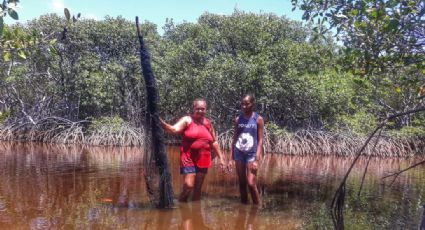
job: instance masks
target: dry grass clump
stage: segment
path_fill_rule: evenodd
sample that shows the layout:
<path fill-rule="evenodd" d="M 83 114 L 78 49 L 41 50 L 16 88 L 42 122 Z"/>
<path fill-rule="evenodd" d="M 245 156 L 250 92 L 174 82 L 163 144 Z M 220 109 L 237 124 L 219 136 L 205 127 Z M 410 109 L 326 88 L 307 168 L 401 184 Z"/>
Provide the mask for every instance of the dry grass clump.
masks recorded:
<path fill-rule="evenodd" d="M 81 123 L 83 122 L 73 122 L 69 120 L 57 117 L 48 117 L 39 120 L 35 123 L 29 122 L 15 122 L 8 125 L 4 125 L 0 127 L 0 140 L 7 140 L 30 141 L 48 142 L 55 143 L 80 143 L 84 142 L 84 136 L 83 129 Z"/>
<path fill-rule="evenodd" d="M 84 144 L 95 145 L 130 146 L 143 146 L 144 134 L 142 129 L 134 127 L 121 120 L 119 122 L 114 118 L 103 118 L 99 120 L 92 121 L 88 131 L 84 125 L 90 122 L 87 121 L 82 121 L 74 122 L 63 118 L 55 117 L 47 117 L 34 122 L 16 122 L 6 125 L 0 126 L 0 140 L 17 141 L 31 141 L 64 144 Z"/>
<path fill-rule="evenodd" d="M 17 141 L 32 141 L 63 144 L 81 144 L 115 146 L 146 146 L 144 142 L 146 133 L 140 128 L 132 126 L 118 117 L 105 117 L 90 121 L 81 121 L 75 122 L 59 117 L 48 117 L 39 120 L 34 123 L 28 122 L 16 122 L 6 125 L 0 126 L 0 140 Z M 274 153 L 279 153 L 302 156 L 307 155 L 325 155 L 354 156 L 359 147 L 363 144 L 366 138 L 347 134 L 322 131 L 303 130 L 295 132 L 268 130 L 266 127 L 264 139 L 264 148 L 265 152 Z M 371 145 L 366 147 L 362 154 L 370 156 L 391 157 L 408 157 L 417 154 L 423 153 L 425 149 L 425 141 L 419 137 L 397 137 L 382 135 L 375 149 Z M 230 149 L 233 136 L 233 130 L 229 130 L 220 134 L 218 138 L 221 146 L 226 149 Z"/>
<path fill-rule="evenodd" d="M 339 134 L 322 131 L 318 131 L 304 130 L 292 133 L 286 132 L 281 132 L 274 135 L 266 130 L 265 132 L 264 143 L 265 152 L 274 153 L 281 153 L 289 155 L 296 155 L 300 156 L 311 155 L 327 155 L 350 156 L 354 156 L 358 149 L 365 141 L 367 137 L 359 137 L 343 134 Z M 395 138 L 388 136 L 382 136 L 374 150 L 372 145 L 367 146 L 362 155 L 385 157 L 408 157 L 417 154 L 423 153 L 425 149 L 425 143 L 423 139 L 419 138 Z M 230 130 L 219 136 L 220 143 L 223 148 L 230 149 L 234 131 Z"/>
<path fill-rule="evenodd" d="M 124 146 L 143 146 L 144 142 L 144 137 L 143 139 L 144 134 L 142 129 L 133 127 L 126 123 L 124 123 L 119 126 L 108 124 L 103 124 L 91 130 L 88 135 L 86 139 L 86 144 L 95 145 L 103 145 Z"/>

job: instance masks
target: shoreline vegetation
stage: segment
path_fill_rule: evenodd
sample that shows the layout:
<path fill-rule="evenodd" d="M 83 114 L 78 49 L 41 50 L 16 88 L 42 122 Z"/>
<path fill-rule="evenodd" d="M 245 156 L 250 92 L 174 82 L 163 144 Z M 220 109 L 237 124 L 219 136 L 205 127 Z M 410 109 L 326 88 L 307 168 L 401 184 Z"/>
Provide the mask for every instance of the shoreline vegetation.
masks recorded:
<path fill-rule="evenodd" d="M 379 46 L 374 49 L 366 49 L 359 43 L 338 43 L 331 32 L 318 36 L 315 25 L 309 25 L 270 13 L 248 13 L 236 9 L 232 14 L 222 15 L 205 12 L 195 22 L 175 23 L 171 18 L 162 26 L 146 21 L 139 25 L 151 57 L 152 70 L 156 76 L 161 117 L 169 121 L 188 113 L 192 100 L 201 96 L 209 102 L 208 115 L 220 137 L 222 149 L 230 147 L 232 121 L 239 111 L 238 100 L 248 92 L 256 97 L 257 110 L 266 120 L 265 150 L 269 153 L 280 153 L 294 155 L 322 155 L 353 156 L 376 126 L 390 115 L 418 109 L 425 101 L 423 53 L 410 52 L 387 57 L 378 52 L 375 56 L 363 55 L 364 51 L 381 50 Z M 139 42 L 135 33 L 134 23 L 121 17 L 106 17 L 101 20 L 92 20 L 82 17 L 74 20 L 54 14 L 48 14 L 22 24 L 4 26 L 0 50 L 3 59 L 0 63 L 0 140 L 8 140 L 115 146 L 144 146 L 148 134 L 142 129 L 147 113 L 145 87 L 139 57 Z M 425 147 L 425 112 L 401 115 L 387 124 L 376 147 L 373 140 L 363 154 L 386 157 L 406 157 L 423 154 Z M 181 140 L 166 136 L 168 144 L 176 144 Z M 391 41 L 384 36 L 379 41 Z M 162 27 L 164 33 L 157 32 Z M 417 64 L 411 60 L 421 60 Z"/>
<path fill-rule="evenodd" d="M 94 146 L 106 146 L 141 147 L 145 146 L 145 131 L 121 120 L 110 122 L 115 118 L 106 119 L 99 121 L 91 122 L 86 120 L 75 122 L 59 117 L 49 117 L 40 120 L 36 123 L 30 122 L 0 126 L 0 140 L 7 141 L 39 142 L 61 144 L 80 144 Z M 266 126 L 264 144 L 266 153 L 271 153 L 300 156 L 315 155 L 321 155 L 349 157 L 354 156 L 359 147 L 365 142 L 368 136 L 357 136 L 354 134 L 347 134 L 325 131 L 301 130 L 294 132 L 278 132 Z M 425 152 L 425 140 L 421 137 L 396 137 L 383 133 L 380 138 L 378 143 L 374 149 L 372 143 L 365 150 L 363 155 L 381 157 L 410 157 L 417 156 Z M 221 147 L 226 150 L 230 149 L 232 138 L 232 131 L 228 130 L 219 134 L 218 136 Z M 167 144 L 178 144 L 180 139 L 167 136 L 166 140 Z M 373 139 L 371 143 L 376 142 Z"/>

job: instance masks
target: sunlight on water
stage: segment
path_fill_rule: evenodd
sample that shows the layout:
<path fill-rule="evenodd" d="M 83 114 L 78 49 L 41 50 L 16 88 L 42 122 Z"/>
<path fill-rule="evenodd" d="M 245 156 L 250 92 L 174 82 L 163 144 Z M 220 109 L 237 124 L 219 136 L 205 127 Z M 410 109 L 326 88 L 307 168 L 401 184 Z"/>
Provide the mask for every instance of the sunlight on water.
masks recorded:
<path fill-rule="evenodd" d="M 324 156 L 305 157 L 268 154 L 261 164 L 259 185 L 262 195 L 263 203 L 260 207 L 239 204 L 238 185 L 235 173 L 225 173 L 214 167 L 209 170 L 203 189 L 203 201 L 179 204 L 172 210 L 157 210 L 150 202 L 144 182 L 142 160 L 143 150 L 135 148 L 92 147 L 0 142 L 0 224 L 0 229 L 332 229 L 328 207 L 336 187 L 353 159 Z M 405 167 L 417 161 L 413 160 L 371 158 L 361 195 L 357 196 L 367 159 L 360 160 L 349 180 L 345 215 L 347 229 L 417 229 L 422 217 L 425 182 L 422 167 L 401 175 L 390 187 L 391 179 L 385 181 L 380 178 L 388 173 Z M 181 178 L 179 174 L 179 157 L 178 148 L 169 146 L 169 156 L 175 196 L 181 191 Z"/>

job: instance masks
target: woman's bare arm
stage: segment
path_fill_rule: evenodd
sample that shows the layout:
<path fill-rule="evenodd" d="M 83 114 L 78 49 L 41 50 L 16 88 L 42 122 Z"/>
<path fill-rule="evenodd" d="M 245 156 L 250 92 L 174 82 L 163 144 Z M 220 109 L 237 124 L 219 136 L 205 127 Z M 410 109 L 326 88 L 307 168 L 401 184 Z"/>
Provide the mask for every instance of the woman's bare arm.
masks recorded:
<path fill-rule="evenodd" d="M 234 121 L 233 134 L 231 146 L 229 159 L 228 164 L 228 170 L 231 171 L 233 167 L 234 163 L 233 158 L 234 150 L 236 142 L 237 139 L 239 134 L 238 131 L 239 116 L 237 116 Z"/>
<path fill-rule="evenodd" d="M 210 132 L 213 138 L 213 140 L 212 147 L 214 152 L 218 155 L 220 162 L 221 167 L 224 168 L 225 164 L 224 156 L 221 151 L 216 135 L 215 131 L 212 125 L 211 126 Z"/>
<path fill-rule="evenodd" d="M 161 118 L 160 119 L 161 124 L 164 130 L 168 133 L 174 134 L 174 135 L 182 133 L 190 123 L 191 121 L 191 120 L 190 116 L 185 116 L 181 118 L 173 125 L 169 124 L 166 122 Z"/>
<path fill-rule="evenodd" d="M 263 148 L 264 130 L 264 120 L 260 115 L 257 120 L 257 134 L 258 140 L 256 154 L 256 160 L 259 161 L 260 161 L 263 155 Z"/>

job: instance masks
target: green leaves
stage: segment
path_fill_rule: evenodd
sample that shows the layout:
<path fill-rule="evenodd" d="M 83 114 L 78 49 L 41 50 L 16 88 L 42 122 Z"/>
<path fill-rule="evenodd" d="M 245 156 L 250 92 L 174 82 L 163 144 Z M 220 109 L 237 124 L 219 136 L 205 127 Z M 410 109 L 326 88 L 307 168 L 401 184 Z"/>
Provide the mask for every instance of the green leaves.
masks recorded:
<path fill-rule="evenodd" d="M 4 27 L 3 17 L 0 17 L 0 38 L 1 38 L 3 33 Z"/>
<path fill-rule="evenodd" d="M 27 58 L 26 53 L 25 55 L 25 51 L 21 50 L 20 51 L 19 49 L 17 53 L 20 58 L 25 59 Z"/>
<path fill-rule="evenodd" d="M 385 3 L 386 7 L 391 8 L 393 8 L 396 7 L 399 3 L 400 5 L 400 1 L 396 0 L 389 0 Z"/>
<path fill-rule="evenodd" d="M 11 52 L 5 51 L 3 54 L 3 58 L 5 62 L 11 61 L 12 57 L 12 56 Z"/>
<path fill-rule="evenodd" d="M 253 93 L 257 96 L 258 108 L 280 127 L 288 124 L 293 128 L 337 123 L 339 117 L 347 125 L 360 126 L 363 121 L 382 113 L 381 106 L 373 101 L 378 97 L 391 106 L 396 107 L 402 99 L 409 98 L 410 88 L 414 89 L 414 98 L 418 93 L 416 84 L 423 82 L 423 64 L 413 68 L 406 68 L 395 61 L 392 75 L 387 76 L 367 74 L 367 65 L 377 69 L 376 59 L 388 58 L 389 62 L 395 57 L 384 45 L 393 38 L 382 33 L 394 33 L 399 29 L 401 21 L 389 16 L 375 22 L 365 17 L 363 7 L 355 5 L 337 17 L 341 25 L 340 29 L 351 39 L 344 40 L 347 44 L 346 52 L 337 53 L 338 48 L 330 36 L 318 36 L 318 41 L 312 41 L 312 37 L 324 31 L 315 24 L 304 26 L 300 23 L 272 14 L 258 14 L 236 11 L 231 15 L 202 14 L 197 23 L 168 24 L 164 36 L 157 34 L 157 25 L 150 23 L 143 24 L 142 29 L 152 56 L 153 68 L 157 78 L 164 113 L 170 115 L 187 113 L 191 99 L 202 96 L 208 99 L 213 118 L 225 128 L 229 128 L 225 122 L 231 122 L 234 110 L 238 108 L 237 99 L 245 93 Z M 57 16 L 43 16 L 25 26 L 17 25 L 17 31 L 5 26 L 4 35 L 7 40 L 7 52 L 1 53 L 2 65 L 7 66 L 6 61 L 16 60 L 11 72 L 10 82 L 15 82 L 28 106 L 41 91 L 51 98 L 53 107 L 47 112 L 55 114 L 66 96 L 72 108 L 78 109 L 79 118 L 119 115 L 125 120 L 138 118 L 143 111 L 144 94 L 139 90 L 143 84 L 140 75 L 140 69 L 133 23 L 121 18 L 108 17 L 103 21 L 81 20 L 76 23 L 67 23 L 67 43 L 52 38 L 63 30 L 64 20 L 72 20 L 71 14 L 65 18 Z M 371 55 L 373 48 L 383 48 L 378 56 Z M 373 41 L 381 39 L 382 44 L 370 46 Z M 326 27 L 326 19 L 320 18 L 320 23 Z M 359 114 L 360 108 L 365 108 L 364 114 Z M 333 19 L 329 13 L 326 18 Z"/>
<path fill-rule="evenodd" d="M 357 29 L 359 29 L 363 30 L 367 28 L 367 23 L 364 21 L 357 21 L 354 23 L 354 27 Z"/>
<path fill-rule="evenodd" d="M 3 53 L 3 60 L 6 62 L 13 60 L 16 56 L 22 59 L 27 59 L 27 49 L 32 45 L 36 45 L 34 39 L 31 35 L 26 33 L 22 28 L 16 27 L 12 30 L 8 27 L 3 29 L 3 36 L 1 42 L 4 48 L 2 51 Z"/>
<path fill-rule="evenodd" d="M 19 17 L 16 11 L 10 8 L 9 7 L 8 12 L 9 16 L 16 20 L 20 19 L 19 18 Z"/>
<path fill-rule="evenodd" d="M 395 30 L 397 29 L 399 25 L 399 21 L 396 19 L 392 19 L 390 20 L 389 20 L 385 23 L 383 28 L 387 31 L 391 30 Z"/>
<path fill-rule="evenodd" d="M 295 6 L 304 11 L 304 15 L 312 15 L 305 19 L 311 21 L 316 18 L 323 18 L 320 22 L 328 19 L 330 27 L 336 28 L 337 33 L 343 36 L 338 37 L 348 49 L 349 47 L 352 52 L 357 52 L 361 55 L 356 55 L 358 58 L 350 67 L 357 69 L 352 71 L 367 74 L 373 74 L 393 69 L 399 64 L 404 63 L 416 63 L 422 59 L 425 54 L 422 43 L 425 39 L 425 36 L 421 28 L 424 28 L 423 15 L 425 11 L 425 6 L 421 0 L 408 0 L 404 1 L 394 0 L 381 1 L 365 0 L 341 1 L 324 1 L 308 0 L 298 1 L 296 0 L 292 2 Z"/>
<path fill-rule="evenodd" d="M 359 10 L 357 9 L 352 9 L 350 12 L 351 15 L 353 16 L 357 16 L 359 12 Z"/>
<path fill-rule="evenodd" d="M 67 21 L 70 21 L 70 17 L 71 18 L 69 10 L 66 8 L 64 8 L 64 14 Z"/>
<path fill-rule="evenodd" d="M 399 87 L 395 87 L 394 91 L 395 89 L 395 92 L 400 93 L 401 93 L 401 88 Z"/>
<path fill-rule="evenodd" d="M 10 1 L 3 1 L 3 3 L 0 3 L 0 38 L 2 37 L 4 28 L 4 22 L 3 17 L 5 17 L 6 13 L 12 18 L 16 20 L 20 19 L 19 18 L 17 13 L 15 10 L 16 6 L 16 2 L 18 2 L 19 1 L 14 2 Z"/>
<path fill-rule="evenodd" d="M 267 108 L 267 112 L 278 124 L 289 123 L 296 123 L 310 119 L 311 113 L 320 114 L 321 105 L 314 103 L 318 100 L 317 87 L 311 85 L 308 76 L 320 73 L 331 66 L 336 57 L 333 53 L 334 48 L 329 37 L 322 38 L 315 42 L 308 42 L 314 34 L 311 28 L 303 27 L 300 23 L 270 14 L 258 14 L 236 11 L 231 15 L 218 15 L 206 13 L 201 16 L 197 24 L 182 24 L 174 26 L 168 26 L 164 43 L 164 49 L 160 51 L 163 57 L 161 67 L 160 88 L 164 88 L 163 95 L 163 106 L 172 111 L 184 112 L 180 105 L 202 95 L 213 105 L 215 116 L 226 118 L 231 111 L 225 108 L 235 108 L 236 99 L 248 92 L 253 93 L 257 96 L 257 102 Z M 305 104 L 309 106 L 308 112 L 300 104 Z M 292 110 L 291 115 L 287 116 L 288 108 Z M 294 118 L 293 114 L 300 114 L 299 118 Z M 223 121 L 228 122 L 232 119 Z"/>
<path fill-rule="evenodd" d="M 367 11 L 369 14 L 372 20 L 373 19 L 377 19 L 378 17 L 378 10 L 375 8 L 371 8 L 367 9 Z"/>

